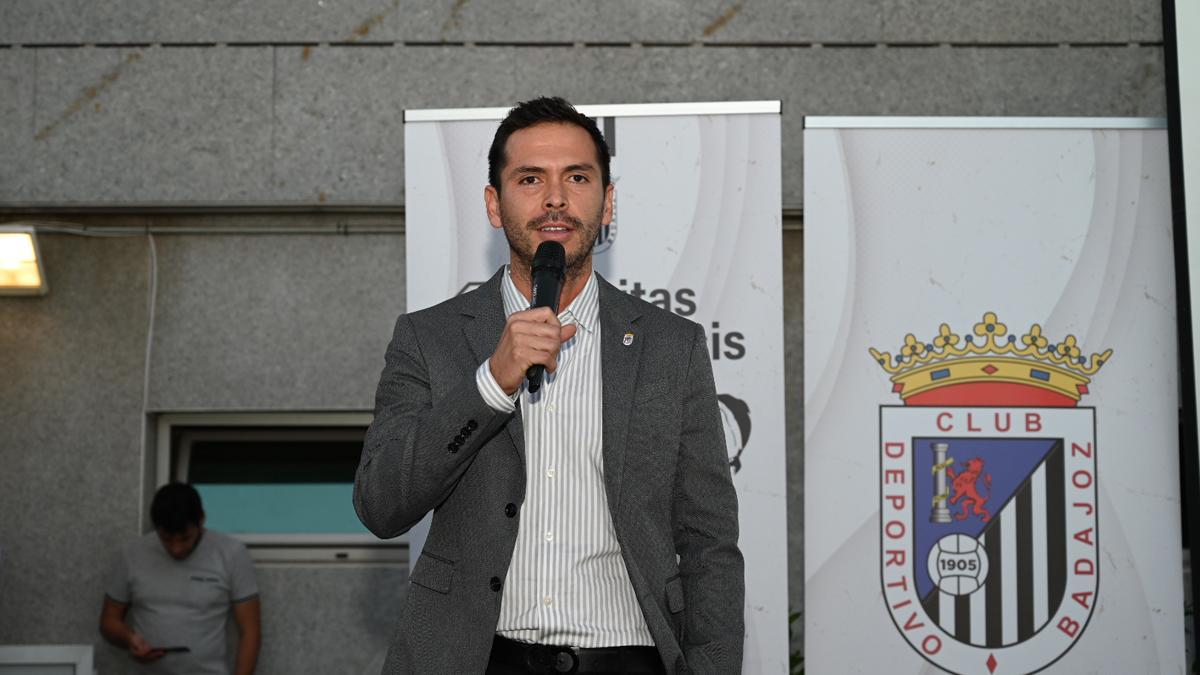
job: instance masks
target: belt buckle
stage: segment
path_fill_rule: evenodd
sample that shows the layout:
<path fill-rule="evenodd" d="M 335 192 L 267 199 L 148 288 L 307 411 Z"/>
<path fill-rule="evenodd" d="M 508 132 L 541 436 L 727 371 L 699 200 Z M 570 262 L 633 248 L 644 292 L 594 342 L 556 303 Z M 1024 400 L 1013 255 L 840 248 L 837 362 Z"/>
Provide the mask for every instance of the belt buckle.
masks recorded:
<path fill-rule="evenodd" d="M 534 644 L 526 651 L 526 664 L 531 672 L 540 673 L 564 673 L 569 674 L 577 672 L 579 665 L 578 655 L 570 647 Z"/>

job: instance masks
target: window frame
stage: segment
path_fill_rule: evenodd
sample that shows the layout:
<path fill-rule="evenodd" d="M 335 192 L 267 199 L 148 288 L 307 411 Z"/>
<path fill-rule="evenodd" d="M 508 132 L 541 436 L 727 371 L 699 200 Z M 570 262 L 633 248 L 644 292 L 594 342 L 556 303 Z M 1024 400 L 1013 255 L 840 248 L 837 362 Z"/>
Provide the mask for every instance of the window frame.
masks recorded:
<path fill-rule="evenodd" d="M 195 439 L 185 439 L 177 449 L 172 447 L 173 431 L 178 428 L 242 428 L 262 434 L 272 429 L 281 441 L 312 427 L 329 428 L 365 429 L 374 418 L 371 412 L 283 412 L 165 413 L 157 415 L 156 436 L 155 489 L 175 480 L 186 480 L 186 460 Z M 300 562 L 408 562 L 408 534 L 393 539 L 381 540 L 370 534 L 331 534 L 327 533 L 249 534 L 229 533 L 246 544 L 255 561 Z M 225 433 L 215 433 L 201 440 L 210 440 Z"/>

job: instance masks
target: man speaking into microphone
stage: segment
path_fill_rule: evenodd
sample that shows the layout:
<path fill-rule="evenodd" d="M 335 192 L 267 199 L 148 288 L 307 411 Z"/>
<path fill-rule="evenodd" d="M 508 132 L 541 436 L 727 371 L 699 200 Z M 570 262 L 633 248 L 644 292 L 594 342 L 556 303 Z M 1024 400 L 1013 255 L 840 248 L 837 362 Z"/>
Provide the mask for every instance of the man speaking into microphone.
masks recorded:
<path fill-rule="evenodd" d="M 595 122 L 558 97 L 518 103 L 499 125 L 489 152 L 489 174 L 484 196 L 490 224 L 505 233 L 511 260 L 480 288 L 428 309 L 400 316 L 389 346 L 355 483 L 354 504 L 361 520 L 375 535 L 389 539 L 405 532 L 432 510 L 432 524 L 423 551 L 411 567 L 410 586 L 384 673 L 737 673 L 742 664 L 744 583 L 742 557 L 737 546 L 737 509 L 705 337 L 699 325 L 624 293 L 592 271 L 592 250 L 600 227 L 611 222 L 614 196 L 607 145 Z"/>

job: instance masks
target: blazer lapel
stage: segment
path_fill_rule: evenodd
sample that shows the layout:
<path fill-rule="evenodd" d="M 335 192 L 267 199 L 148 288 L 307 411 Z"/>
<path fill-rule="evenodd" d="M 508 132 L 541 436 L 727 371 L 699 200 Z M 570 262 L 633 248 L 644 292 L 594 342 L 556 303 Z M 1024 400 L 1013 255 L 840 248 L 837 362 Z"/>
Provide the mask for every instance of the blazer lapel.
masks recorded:
<path fill-rule="evenodd" d="M 493 277 L 472 294 L 472 302 L 463 308 L 462 314 L 470 319 L 466 321 L 463 330 L 467 342 L 475 358 L 475 363 L 481 363 L 493 354 L 497 346 L 506 322 L 501 290 L 504 268 L 503 266 Z M 525 461 L 524 432 L 519 401 L 516 412 L 506 426 L 523 466 Z"/>
<path fill-rule="evenodd" d="M 602 450 L 606 493 L 611 513 L 615 516 L 619 501 L 625 456 L 628 443 L 628 430 L 645 336 L 639 335 L 636 323 L 642 311 L 626 294 L 610 284 L 601 277 L 599 305 L 601 329 L 603 445 Z"/>

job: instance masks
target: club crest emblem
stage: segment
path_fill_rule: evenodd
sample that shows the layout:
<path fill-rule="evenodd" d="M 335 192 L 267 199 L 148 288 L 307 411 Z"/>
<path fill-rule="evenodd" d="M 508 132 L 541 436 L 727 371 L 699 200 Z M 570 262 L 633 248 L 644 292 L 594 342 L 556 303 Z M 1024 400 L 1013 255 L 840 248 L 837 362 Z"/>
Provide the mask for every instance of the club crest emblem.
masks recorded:
<path fill-rule="evenodd" d="M 614 218 L 609 224 L 601 224 L 598 229 L 593 250 L 593 254 L 602 254 L 609 250 L 615 242 L 617 231 L 617 226 L 615 216 L 615 205 L 614 208 Z"/>
<path fill-rule="evenodd" d="M 752 428 L 750 410 L 748 405 L 745 401 L 730 394 L 721 393 L 717 395 L 719 409 L 725 433 L 726 447 L 729 460 L 729 465 L 733 474 L 739 473 L 743 465 L 742 456 L 749 441 Z"/>
<path fill-rule="evenodd" d="M 1017 338 L 989 311 L 967 336 L 958 336 L 944 323 L 931 341 L 922 343 L 909 333 L 896 356 L 871 348 L 871 355 L 888 374 L 903 404 L 880 406 L 880 567 L 884 601 L 899 632 L 915 651 L 939 668 L 953 673 L 997 675 L 1035 672 L 1050 666 L 1074 645 L 1088 624 L 1099 589 L 1095 409 L 1078 405 L 1094 375 L 1112 355 L 1112 349 L 1085 359 L 1073 335 L 1051 344 L 1037 324 Z"/>

